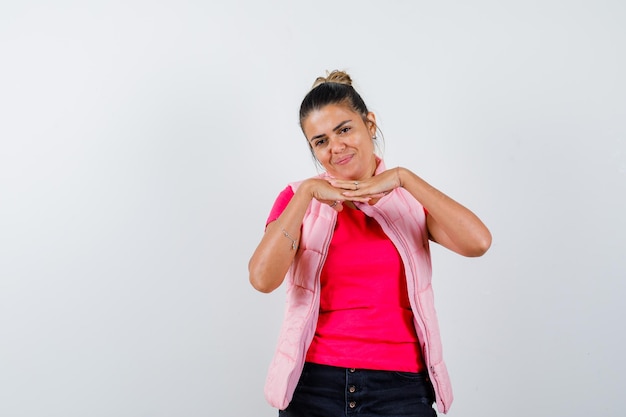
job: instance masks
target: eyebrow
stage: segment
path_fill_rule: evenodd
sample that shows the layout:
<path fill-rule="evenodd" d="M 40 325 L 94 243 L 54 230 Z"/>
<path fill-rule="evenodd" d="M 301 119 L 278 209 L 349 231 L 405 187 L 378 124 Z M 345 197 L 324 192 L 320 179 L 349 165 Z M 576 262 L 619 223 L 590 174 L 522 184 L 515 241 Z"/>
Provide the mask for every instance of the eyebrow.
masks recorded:
<path fill-rule="evenodd" d="M 331 130 L 335 131 L 339 129 L 344 125 L 352 121 L 353 120 L 349 119 L 344 121 L 343 121 L 334 128 Z M 317 139 L 318 139 L 322 138 L 326 136 L 326 134 L 321 134 L 315 136 L 308 140 L 311 142 Z"/>

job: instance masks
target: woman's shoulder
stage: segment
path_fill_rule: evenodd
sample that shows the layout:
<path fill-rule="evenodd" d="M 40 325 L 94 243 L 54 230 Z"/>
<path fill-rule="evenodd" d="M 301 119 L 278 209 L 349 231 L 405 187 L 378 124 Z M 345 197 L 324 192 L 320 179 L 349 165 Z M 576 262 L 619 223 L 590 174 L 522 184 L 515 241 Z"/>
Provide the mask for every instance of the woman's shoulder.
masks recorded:
<path fill-rule="evenodd" d="M 308 180 L 315 179 L 325 179 L 329 177 L 330 177 L 328 173 L 324 172 L 323 173 L 304 179 L 298 181 L 290 182 L 287 187 L 291 187 L 294 192 L 296 191 L 299 186 L 303 183 Z"/>

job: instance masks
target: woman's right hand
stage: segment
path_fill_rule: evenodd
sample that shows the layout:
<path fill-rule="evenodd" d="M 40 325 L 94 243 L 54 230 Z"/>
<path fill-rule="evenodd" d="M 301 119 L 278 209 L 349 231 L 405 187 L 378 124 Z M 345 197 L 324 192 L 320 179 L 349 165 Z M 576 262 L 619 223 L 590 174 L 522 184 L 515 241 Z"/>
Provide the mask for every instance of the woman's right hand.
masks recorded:
<path fill-rule="evenodd" d="M 304 181 L 298 188 L 278 219 L 268 224 L 262 239 L 249 261 L 250 282 L 256 289 L 262 292 L 271 292 L 281 284 L 297 252 L 300 238 L 300 231 L 303 219 L 312 199 L 316 199 L 338 211 L 342 211 L 344 202 L 351 201 L 368 202 L 371 197 L 346 196 L 342 194 L 345 190 L 335 187 L 325 180 L 321 179 L 310 179 Z"/>
<path fill-rule="evenodd" d="M 301 189 L 303 186 L 305 191 L 313 198 L 325 204 L 327 204 L 336 210 L 340 212 L 343 208 L 342 202 L 349 201 L 367 202 L 372 198 L 368 197 L 364 197 L 346 196 L 343 194 L 346 190 L 335 187 L 326 180 L 322 179 L 314 178 L 304 181 L 300 186 Z"/>
<path fill-rule="evenodd" d="M 298 188 L 278 219 L 268 224 L 262 239 L 252 256 L 248 265 L 250 276 L 250 281 L 254 288 L 262 292 L 271 292 L 281 284 L 298 250 L 302 222 L 307 209 L 314 198 L 338 211 L 342 210 L 342 202 L 349 199 L 341 194 L 342 190 L 335 188 L 326 181 L 318 179 L 310 179 L 304 181 Z"/>

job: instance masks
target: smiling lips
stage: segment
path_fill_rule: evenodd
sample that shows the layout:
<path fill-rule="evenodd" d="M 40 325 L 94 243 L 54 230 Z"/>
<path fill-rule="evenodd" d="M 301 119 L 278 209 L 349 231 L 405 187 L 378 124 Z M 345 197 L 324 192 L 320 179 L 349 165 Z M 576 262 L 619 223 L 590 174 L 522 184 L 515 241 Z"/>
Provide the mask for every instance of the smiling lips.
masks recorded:
<path fill-rule="evenodd" d="M 333 163 L 336 165 L 343 165 L 347 163 L 352 159 L 354 155 L 352 153 L 351 155 L 347 155 L 335 160 Z"/>

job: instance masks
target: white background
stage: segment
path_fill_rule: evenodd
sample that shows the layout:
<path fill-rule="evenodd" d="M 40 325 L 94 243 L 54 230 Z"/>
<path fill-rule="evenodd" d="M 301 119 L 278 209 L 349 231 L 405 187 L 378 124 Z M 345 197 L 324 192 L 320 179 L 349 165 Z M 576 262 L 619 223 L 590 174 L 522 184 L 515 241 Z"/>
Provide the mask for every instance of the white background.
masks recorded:
<path fill-rule="evenodd" d="M 298 125 L 297 108 L 316 76 L 336 68 L 347 70 L 380 123 L 386 142 L 385 157 L 388 166 L 404 165 L 479 214 L 495 236 L 491 250 L 482 258 L 468 260 L 433 246 L 434 279 L 445 352 L 456 395 L 450 416 L 623 416 L 625 376 L 624 339 L 626 168 L 626 4 L 622 1 L 285 1 L 56 1 L 52 2 L 3 2 L 0 9 L 0 415 L 4 417 L 275 416 L 261 392 L 282 317 L 284 293 L 259 294 L 248 284 L 247 261 L 263 233 L 264 221 L 278 192 L 288 183 L 317 173 Z"/>

